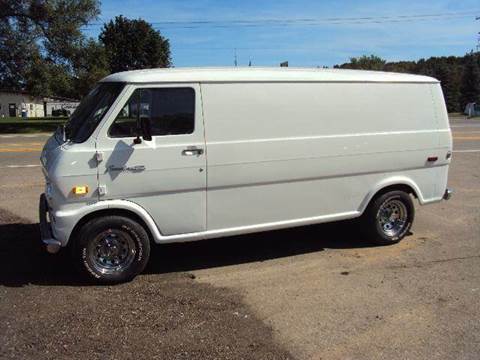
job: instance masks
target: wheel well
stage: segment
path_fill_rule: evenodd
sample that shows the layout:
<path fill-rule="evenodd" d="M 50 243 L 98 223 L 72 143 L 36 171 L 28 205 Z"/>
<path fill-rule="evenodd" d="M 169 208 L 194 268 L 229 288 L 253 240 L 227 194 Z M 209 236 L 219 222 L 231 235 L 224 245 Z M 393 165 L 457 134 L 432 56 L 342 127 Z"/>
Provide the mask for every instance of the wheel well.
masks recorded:
<path fill-rule="evenodd" d="M 377 197 L 390 191 L 402 191 L 409 194 L 414 196 L 418 200 L 418 196 L 414 189 L 409 185 L 405 184 L 393 184 L 395 185 L 390 185 L 383 188 L 377 191 L 371 199 L 370 198 L 369 204 Z"/>
<path fill-rule="evenodd" d="M 378 191 L 377 192 L 373 197 L 372 199 L 380 195 L 390 191 L 403 191 L 414 196 L 414 197 L 418 199 L 418 196 L 415 191 L 410 185 L 404 184 L 395 184 L 383 188 Z"/>
<path fill-rule="evenodd" d="M 92 219 L 99 217 L 116 215 L 117 216 L 123 216 L 131 219 L 137 222 L 144 228 L 148 235 L 151 243 L 153 241 L 153 237 L 149 228 L 140 216 L 133 212 L 128 210 L 122 209 L 101 209 L 88 214 L 81 218 L 75 226 L 72 231 L 69 239 L 68 244 L 69 245 L 74 242 L 76 234 L 78 234 L 78 230 L 86 223 Z"/>
<path fill-rule="evenodd" d="M 390 191 L 403 191 L 414 196 L 418 200 L 418 196 L 414 189 L 409 185 L 405 184 L 393 184 L 380 189 L 371 197 L 364 209 L 363 214 L 377 197 L 382 195 Z"/>

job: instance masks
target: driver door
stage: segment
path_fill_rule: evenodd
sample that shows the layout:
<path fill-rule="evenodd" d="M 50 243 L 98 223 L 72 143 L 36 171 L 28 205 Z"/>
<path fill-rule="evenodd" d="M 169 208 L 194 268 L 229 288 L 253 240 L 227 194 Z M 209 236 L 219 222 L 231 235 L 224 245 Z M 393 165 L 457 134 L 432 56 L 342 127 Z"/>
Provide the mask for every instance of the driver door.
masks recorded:
<path fill-rule="evenodd" d="M 100 200 L 109 199 L 124 199 L 140 205 L 152 216 L 162 234 L 166 236 L 204 231 L 206 227 L 206 167 L 205 144 L 200 89 L 198 84 L 183 84 L 179 85 L 156 85 L 136 86 L 130 85 L 124 97 L 125 101 L 120 103 L 115 110 L 104 134 L 99 136 L 97 143 L 97 150 L 103 158 L 98 167 L 99 191 Z M 152 127 L 152 140 L 136 143 L 138 111 L 141 117 L 149 117 Z"/>

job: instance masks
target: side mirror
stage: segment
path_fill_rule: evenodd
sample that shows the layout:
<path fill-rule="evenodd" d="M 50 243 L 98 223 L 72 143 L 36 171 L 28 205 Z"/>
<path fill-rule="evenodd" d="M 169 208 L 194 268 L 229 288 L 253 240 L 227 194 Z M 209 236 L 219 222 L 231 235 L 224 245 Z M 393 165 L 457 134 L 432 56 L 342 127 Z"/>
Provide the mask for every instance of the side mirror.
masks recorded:
<path fill-rule="evenodd" d="M 142 138 L 146 141 L 151 141 L 152 139 L 151 123 L 149 118 L 147 117 L 141 117 L 140 119 L 140 123 L 142 134 Z"/>

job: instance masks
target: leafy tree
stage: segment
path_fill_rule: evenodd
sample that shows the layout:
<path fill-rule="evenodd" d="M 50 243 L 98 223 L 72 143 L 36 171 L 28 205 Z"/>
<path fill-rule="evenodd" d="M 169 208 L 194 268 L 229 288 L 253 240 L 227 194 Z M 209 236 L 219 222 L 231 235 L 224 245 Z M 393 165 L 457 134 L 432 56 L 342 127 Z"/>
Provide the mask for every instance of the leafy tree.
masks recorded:
<path fill-rule="evenodd" d="M 398 62 L 387 62 L 385 65 L 383 70 L 386 71 L 405 73 L 415 73 L 416 66 L 416 62 L 412 61 L 402 61 Z"/>
<path fill-rule="evenodd" d="M 463 108 L 467 103 L 473 102 L 480 103 L 480 53 L 471 53 L 466 56 L 465 62 L 465 66 L 462 79 L 462 104 Z"/>
<path fill-rule="evenodd" d="M 340 68 L 351 69 L 374 70 L 383 70 L 386 63 L 386 60 L 374 55 L 368 56 L 364 55 L 358 58 L 350 58 L 350 62 L 339 66 Z"/>
<path fill-rule="evenodd" d="M 99 14 L 99 0 L 0 0 L 0 19 L 10 24 L 14 30 L 20 24 L 19 30 L 28 31 L 35 40 L 39 40 L 38 42 L 53 60 L 63 61 L 72 57 L 83 37 L 80 27 L 86 24 L 91 20 L 95 19 Z"/>
<path fill-rule="evenodd" d="M 31 94 L 39 96 L 48 96 L 55 95 L 75 98 L 77 97 L 77 93 L 74 88 L 73 79 L 70 73 L 67 65 L 54 63 L 49 61 L 45 61 L 40 55 L 35 54 L 30 57 L 29 65 L 25 74 L 25 77 L 27 84 L 26 88 Z"/>
<path fill-rule="evenodd" d="M 111 72 L 127 71 L 127 70 L 151 68 L 162 67 L 168 67 L 171 65 L 169 40 L 166 39 L 148 23 L 143 20 L 132 20 L 119 16 L 105 25 L 99 37 L 105 48 L 108 61 Z"/>
<path fill-rule="evenodd" d="M 102 44 L 91 39 L 82 46 L 83 51 L 75 55 L 73 62 L 75 70 L 75 80 L 74 80 L 76 92 L 81 96 L 87 94 L 97 81 L 109 74 L 109 68 L 105 49 Z"/>
<path fill-rule="evenodd" d="M 17 89 L 18 90 L 26 86 L 26 82 L 25 75 L 29 66 L 29 57 L 34 56 L 39 54 L 39 50 L 28 30 L 28 26 L 23 22 L 19 22 L 15 28 L 5 19 L 0 18 L 0 87 L 5 88 Z"/>
<path fill-rule="evenodd" d="M 444 63 L 438 65 L 433 76 L 439 80 L 441 84 L 444 95 L 447 108 L 450 112 L 454 112 L 461 111 L 460 100 L 460 77 L 455 68 Z"/>
<path fill-rule="evenodd" d="M 4 87 L 18 90 L 27 90 L 35 94 L 46 96 L 51 95 L 58 95 L 71 96 L 75 95 L 73 83 L 74 65 L 72 60 L 78 53 L 83 51 L 84 37 L 80 28 L 91 20 L 96 18 L 99 13 L 99 0 L 0 0 L 0 87 Z"/>

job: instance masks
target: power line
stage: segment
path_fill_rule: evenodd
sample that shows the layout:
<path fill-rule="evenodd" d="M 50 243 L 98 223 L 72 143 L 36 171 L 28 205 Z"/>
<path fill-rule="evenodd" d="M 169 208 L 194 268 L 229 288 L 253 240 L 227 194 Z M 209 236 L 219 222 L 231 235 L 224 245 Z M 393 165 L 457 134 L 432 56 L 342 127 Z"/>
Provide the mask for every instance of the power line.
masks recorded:
<path fill-rule="evenodd" d="M 453 19 L 466 18 L 472 18 L 472 15 L 462 15 L 464 16 L 448 17 L 439 18 L 423 19 L 409 19 L 387 20 L 354 21 L 342 22 L 339 21 L 335 22 L 313 23 L 295 24 L 284 24 L 280 23 L 274 24 L 249 24 L 238 26 L 240 25 L 213 25 L 207 27 L 211 28 L 233 28 L 237 27 L 254 28 L 269 26 L 269 27 L 306 26 L 338 25 L 352 25 L 373 24 L 396 23 L 416 22 L 425 21 L 437 21 Z M 158 30 L 173 29 L 199 29 L 203 26 L 173 26 L 169 27 L 161 26 L 155 26 L 154 24 L 153 28 Z"/>
<path fill-rule="evenodd" d="M 367 17 L 341 17 L 319 18 L 299 18 L 287 19 L 289 18 L 281 19 L 263 19 L 247 20 L 243 19 L 221 20 L 168 20 L 157 22 L 149 22 L 153 25 L 188 24 L 196 24 L 200 25 L 207 24 L 225 23 L 230 24 L 241 24 L 264 23 L 287 23 L 310 22 L 327 22 L 346 21 L 369 20 L 387 19 L 408 18 L 421 18 L 465 15 L 472 16 L 472 9 L 471 11 L 428 14 L 402 15 Z M 90 25 L 102 25 L 102 23 L 93 23 Z M 480 11 L 480 10 L 473 10 L 473 12 Z"/>
<path fill-rule="evenodd" d="M 384 16 L 352 17 L 307 18 L 266 19 L 246 20 L 242 19 L 222 20 L 193 20 L 189 21 L 183 20 L 169 20 L 158 22 L 149 22 L 154 28 L 172 28 L 195 29 L 203 27 L 225 28 L 240 27 L 287 26 L 308 26 L 350 24 L 392 23 L 403 22 L 420 21 L 443 20 L 474 17 L 471 13 L 480 12 L 480 10 L 471 10 L 467 12 L 456 12 L 428 14 L 402 15 Z M 96 27 L 103 26 L 103 23 L 91 23 L 84 26 L 87 27 Z"/>

